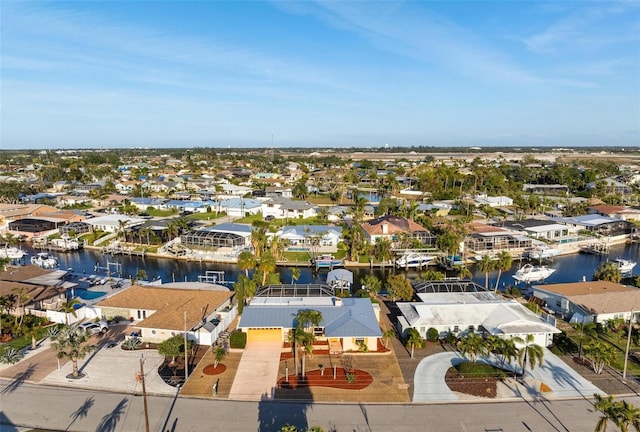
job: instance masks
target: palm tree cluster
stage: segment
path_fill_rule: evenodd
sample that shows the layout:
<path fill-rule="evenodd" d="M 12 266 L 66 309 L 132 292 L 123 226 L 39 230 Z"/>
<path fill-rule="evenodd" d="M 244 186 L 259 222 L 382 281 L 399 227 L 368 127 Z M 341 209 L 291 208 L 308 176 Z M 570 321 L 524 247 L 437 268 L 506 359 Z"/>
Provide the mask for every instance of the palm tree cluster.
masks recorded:
<path fill-rule="evenodd" d="M 633 405 L 624 400 L 616 401 L 613 396 L 603 396 L 599 394 L 594 394 L 595 400 L 594 409 L 601 413 L 601 415 L 593 432 L 606 432 L 609 422 L 613 423 L 621 432 L 628 432 L 632 426 L 635 431 L 640 431 L 640 410 Z"/>
<path fill-rule="evenodd" d="M 527 363 L 532 370 L 538 365 L 541 365 L 544 355 L 543 348 L 539 345 L 533 343 L 534 339 L 534 335 L 528 335 L 523 339 L 519 337 L 515 337 L 507 339 L 491 336 L 484 338 L 479 334 L 471 333 L 460 340 L 457 345 L 459 352 L 471 362 L 476 363 L 479 358 L 493 354 L 497 359 L 502 369 L 514 360 L 518 359 L 523 377 L 526 373 Z"/>
<path fill-rule="evenodd" d="M 501 251 L 496 257 L 495 259 L 489 255 L 483 255 L 481 259 L 477 264 L 478 270 L 485 274 L 485 289 L 489 290 L 488 277 L 489 273 L 498 269 L 498 277 L 495 285 L 494 290 L 497 291 L 499 284 L 501 273 L 510 269 L 513 263 L 513 257 L 506 251 Z"/>

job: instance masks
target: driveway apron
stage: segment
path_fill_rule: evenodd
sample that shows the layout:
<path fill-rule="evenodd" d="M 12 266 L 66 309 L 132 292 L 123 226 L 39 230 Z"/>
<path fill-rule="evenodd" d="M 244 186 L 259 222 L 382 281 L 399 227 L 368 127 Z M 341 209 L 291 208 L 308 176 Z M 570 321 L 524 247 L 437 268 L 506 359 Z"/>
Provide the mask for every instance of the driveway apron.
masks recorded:
<path fill-rule="evenodd" d="M 278 371 L 282 346 L 282 342 L 252 342 L 247 345 L 244 351 L 238 367 L 236 375 L 229 396 L 230 399 L 258 401 L 264 399 L 272 399 L 274 394 L 276 383 L 278 376 Z"/>

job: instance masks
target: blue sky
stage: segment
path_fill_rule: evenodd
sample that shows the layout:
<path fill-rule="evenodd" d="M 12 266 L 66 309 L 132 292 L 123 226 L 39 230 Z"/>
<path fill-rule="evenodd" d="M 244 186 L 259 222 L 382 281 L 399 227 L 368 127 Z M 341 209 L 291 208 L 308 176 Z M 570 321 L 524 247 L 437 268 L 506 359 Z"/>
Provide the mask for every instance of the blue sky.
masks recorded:
<path fill-rule="evenodd" d="M 243 146 L 257 147 L 274 146 L 364 147 L 397 146 L 640 146 L 640 1 L 572 2 L 429 2 L 333 2 L 110 1 L 40 2 L 1 0 L 0 148 L 39 148 Z"/>

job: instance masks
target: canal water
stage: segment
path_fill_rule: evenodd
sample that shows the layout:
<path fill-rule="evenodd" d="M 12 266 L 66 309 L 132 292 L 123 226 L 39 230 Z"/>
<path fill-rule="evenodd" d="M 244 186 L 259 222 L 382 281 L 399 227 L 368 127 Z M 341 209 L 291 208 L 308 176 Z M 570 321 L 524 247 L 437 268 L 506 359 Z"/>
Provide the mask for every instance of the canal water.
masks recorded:
<path fill-rule="evenodd" d="M 158 258 L 127 256 L 118 255 L 114 256 L 103 255 L 100 251 L 91 249 L 83 249 L 76 251 L 55 253 L 61 269 L 72 269 L 77 273 L 89 275 L 105 276 L 109 267 L 112 276 L 127 278 L 135 278 L 139 270 L 144 270 L 150 280 L 160 278 L 164 283 L 168 282 L 197 281 L 199 276 L 209 271 L 224 272 L 224 279 L 229 287 L 237 280 L 241 270 L 235 265 L 200 262 L 190 262 L 165 258 Z M 545 264 L 557 270 L 547 279 L 546 283 L 576 282 L 583 280 L 591 280 L 595 271 L 600 264 L 608 259 L 622 258 L 640 261 L 640 243 L 612 246 L 608 257 L 581 253 L 558 257 Z M 354 274 L 354 289 L 361 287 L 359 281 L 364 275 L 372 274 L 384 281 L 388 275 L 397 273 L 404 274 L 411 279 L 417 279 L 420 272 L 415 270 L 399 270 L 391 268 L 349 268 Z M 310 267 L 300 268 L 300 275 L 296 283 L 326 283 L 327 270 L 316 271 Z M 499 285 L 500 290 L 516 282 L 512 276 L 521 266 L 528 262 L 515 260 L 512 269 L 501 274 Z M 279 267 L 281 283 L 292 283 L 291 268 Z M 485 275 L 472 266 L 473 280 L 481 285 L 485 284 Z M 489 285 L 494 288 L 498 275 L 497 271 L 489 274 Z M 640 262 L 634 269 L 634 275 L 640 274 Z M 25 246 L 25 251 L 32 255 L 37 252 Z M 447 276 L 456 276 L 453 272 Z"/>

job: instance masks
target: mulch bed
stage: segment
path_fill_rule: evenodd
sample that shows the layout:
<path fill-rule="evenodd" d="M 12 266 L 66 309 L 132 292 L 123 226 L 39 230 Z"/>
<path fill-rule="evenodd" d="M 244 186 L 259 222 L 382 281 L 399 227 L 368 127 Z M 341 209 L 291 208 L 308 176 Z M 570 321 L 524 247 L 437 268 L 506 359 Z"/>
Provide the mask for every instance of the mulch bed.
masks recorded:
<path fill-rule="evenodd" d="M 291 389 L 311 387 L 324 387 L 349 390 L 361 390 L 372 384 L 373 378 L 368 372 L 356 369 L 352 373 L 356 377 L 354 382 L 348 384 L 346 373 L 343 368 L 336 368 L 336 379 L 333 378 L 333 368 L 324 368 L 324 376 L 320 369 L 306 371 L 304 381 L 301 376 L 289 375 L 287 382 L 284 376 L 278 380 L 277 387 L 284 389 Z"/>
<path fill-rule="evenodd" d="M 208 365 L 204 367 L 203 372 L 206 375 L 217 375 L 222 373 L 226 371 L 227 367 L 223 364 L 219 363 L 215 368 L 213 364 Z"/>
<path fill-rule="evenodd" d="M 176 357 L 176 365 L 170 365 L 170 358 L 167 359 L 159 366 L 158 371 L 159 376 L 168 384 L 174 386 L 184 383 L 185 373 L 184 357 Z M 195 345 L 194 351 L 188 354 L 189 366 L 189 373 L 191 374 L 197 365 L 207 352 L 207 347 Z"/>
<path fill-rule="evenodd" d="M 445 375 L 445 381 L 450 389 L 454 391 L 475 396 L 491 398 L 495 398 L 497 395 L 497 383 L 499 379 L 491 377 L 483 378 L 471 378 L 463 376 L 454 368 L 450 368 Z"/>

